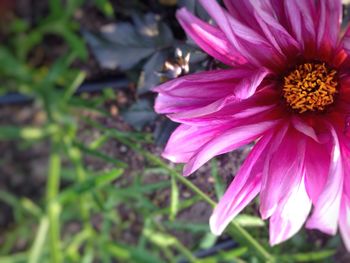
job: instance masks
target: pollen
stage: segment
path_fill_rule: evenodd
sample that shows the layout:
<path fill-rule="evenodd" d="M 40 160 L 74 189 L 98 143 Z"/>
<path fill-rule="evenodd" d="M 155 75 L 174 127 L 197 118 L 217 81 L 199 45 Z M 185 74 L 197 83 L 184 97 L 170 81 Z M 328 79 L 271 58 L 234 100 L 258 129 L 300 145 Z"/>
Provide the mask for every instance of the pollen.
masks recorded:
<path fill-rule="evenodd" d="M 334 103 L 334 98 L 337 93 L 337 88 L 338 84 L 337 77 L 337 71 L 329 67 L 324 63 L 305 63 L 299 65 L 287 75 L 284 78 L 284 82 L 282 94 L 289 107 L 299 113 L 310 112 L 322 112 L 330 105 Z"/>

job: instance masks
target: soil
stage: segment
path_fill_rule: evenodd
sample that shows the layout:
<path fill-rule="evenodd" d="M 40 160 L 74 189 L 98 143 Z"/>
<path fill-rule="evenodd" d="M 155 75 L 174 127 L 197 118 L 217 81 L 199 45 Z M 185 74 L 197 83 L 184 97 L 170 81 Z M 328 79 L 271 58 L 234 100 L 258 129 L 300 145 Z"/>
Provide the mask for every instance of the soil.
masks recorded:
<path fill-rule="evenodd" d="M 16 142 L 0 142 L 0 149 L 3 153 L 2 164 L 0 168 L 0 191 L 6 191 L 18 197 L 26 197 L 37 203 L 44 193 L 47 171 L 47 166 L 49 150 L 49 146 L 46 142 L 36 143 L 23 148 L 23 144 Z M 124 187 L 132 182 L 138 171 L 142 171 L 150 165 L 144 158 L 115 140 L 112 140 L 102 146 L 101 151 L 108 155 L 127 163 L 128 167 L 125 171 L 123 178 L 128 178 L 128 181 L 123 181 Z M 33 103 L 20 106 L 8 106 L 0 108 L 0 125 L 14 125 L 18 126 L 31 125 L 40 125 L 43 120 L 42 114 Z M 224 181 L 229 183 L 247 153 L 247 148 L 218 157 L 218 169 Z M 118 239 L 130 244 L 136 244 L 141 233 L 143 223 L 139 216 L 125 206 L 117 207 L 123 221 L 133 223 L 133 228 L 122 233 Z M 188 209 L 183 210 L 177 217 L 178 222 L 207 223 L 212 210 L 210 206 L 203 202 L 199 202 Z M 189 178 L 195 185 L 215 199 L 215 193 L 209 164 L 201 168 Z M 133 131 L 131 127 L 123 121 L 119 115 L 108 117 L 94 116 L 90 114 L 91 118 L 108 128 L 123 131 Z M 2 231 L 6 231 L 13 223 L 14 218 L 13 212 L 9 206 L 0 201 L 0 237 Z M 101 136 L 101 132 L 81 123 L 78 139 L 83 142 L 87 143 Z M 170 198 L 170 188 L 150 194 L 150 201 L 160 207 L 168 207 Z M 102 171 L 113 167 L 96 158 L 86 157 L 85 164 L 89 170 Z M 175 235 L 186 245 L 190 247 L 196 243 L 196 237 L 184 231 L 174 231 Z M 151 173 L 143 179 L 145 184 L 150 184 L 170 179 L 162 174 Z M 194 194 L 188 189 L 179 183 L 180 195 L 182 199 L 189 198 Z M 147 145 L 147 150 L 153 154 L 160 155 L 162 148 L 154 145 Z M 152 130 L 154 126 L 145 127 L 145 130 Z M 129 220 L 136 220 L 134 223 Z M 98 227 L 98 221 L 95 226 Z"/>

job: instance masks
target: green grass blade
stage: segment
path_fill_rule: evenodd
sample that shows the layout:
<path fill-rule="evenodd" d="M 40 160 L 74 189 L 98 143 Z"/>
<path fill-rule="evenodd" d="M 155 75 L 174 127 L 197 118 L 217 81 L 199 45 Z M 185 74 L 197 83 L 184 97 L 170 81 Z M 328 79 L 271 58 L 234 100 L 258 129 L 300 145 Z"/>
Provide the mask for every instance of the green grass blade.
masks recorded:
<path fill-rule="evenodd" d="M 34 127 L 26 127 L 6 126 L 2 126 L 4 127 L 0 127 L 0 140 L 14 140 L 18 139 L 29 140 L 36 140 L 41 139 L 53 134 L 59 130 L 56 126 L 49 126 L 40 128 Z"/>
<path fill-rule="evenodd" d="M 49 235 L 50 239 L 49 243 L 50 245 L 50 249 L 51 261 L 54 263 L 59 263 L 62 261 L 62 257 L 60 241 L 60 222 L 59 218 L 61 207 L 59 203 L 55 201 L 57 195 L 59 190 L 60 182 L 61 159 L 58 150 L 58 146 L 56 141 L 53 146 L 52 152 L 50 157 L 49 166 L 49 172 L 47 184 L 47 210 L 49 222 Z"/>
<path fill-rule="evenodd" d="M 111 157 L 103 153 L 88 146 L 86 146 L 79 142 L 75 142 L 74 145 L 77 147 L 83 152 L 88 155 L 90 155 L 98 158 L 105 161 L 106 162 L 111 163 L 122 168 L 126 168 L 127 166 L 128 165 L 124 162 Z"/>
<path fill-rule="evenodd" d="M 259 217 L 245 214 L 238 214 L 234 220 L 237 224 L 243 227 L 261 227 L 265 226 L 265 222 Z"/>
<path fill-rule="evenodd" d="M 43 261 L 40 259 L 43 249 L 44 249 L 49 225 L 49 221 L 47 217 L 43 217 L 41 220 L 37 234 L 33 245 L 31 249 L 29 254 L 28 263 L 38 263 Z"/>
<path fill-rule="evenodd" d="M 213 159 L 211 161 L 211 173 L 214 180 L 214 186 L 216 194 L 218 200 L 220 200 L 223 195 L 225 191 L 225 187 L 220 176 L 219 177 L 218 168 L 217 160 Z"/>
<path fill-rule="evenodd" d="M 105 250 L 109 253 L 115 258 L 119 260 L 118 262 L 125 262 L 152 263 L 159 263 L 164 262 L 154 255 L 150 253 L 146 250 L 136 248 L 116 243 L 117 242 L 110 242 L 105 245 Z"/>
<path fill-rule="evenodd" d="M 27 263 L 28 259 L 28 255 L 25 253 L 20 253 L 9 256 L 0 256 L 0 262 L 3 263 Z"/>
<path fill-rule="evenodd" d="M 87 75 L 83 72 L 78 72 L 76 75 L 75 79 L 73 81 L 65 90 L 63 97 L 63 101 L 67 101 L 72 97 L 75 92 L 83 82 L 86 76 Z"/>
<path fill-rule="evenodd" d="M 179 207 L 179 190 L 176 181 L 177 180 L 173 177 L 171 177 L 171 191 L 170 208 L 170 217 L 169 215 L 170 220 L 174 220 L 177 214 Z"/>
<path fill-rule="evenodd" d="M 63 204 L 63 203 L 71 201 L 77 198 L 81 195 L 97 189 L 106 185 L 107 185 L 119 177 L 123 174 L 123 170 L 121 169 L 115 169 L 100 175 L 87 179 L 83 182 L 69 187 L 58 195 L 58 201 Z"/>
<path fill-rule="evenodd" d="M 321 251 L 304 253 L 300 253 L 284 255 L 281 255 L 277 257 L 277 261 L 284 262 L 311 262 L 322 261 L 329 258 L 335 254 L 337 252 L 334 250 L 323 250 Z"/>

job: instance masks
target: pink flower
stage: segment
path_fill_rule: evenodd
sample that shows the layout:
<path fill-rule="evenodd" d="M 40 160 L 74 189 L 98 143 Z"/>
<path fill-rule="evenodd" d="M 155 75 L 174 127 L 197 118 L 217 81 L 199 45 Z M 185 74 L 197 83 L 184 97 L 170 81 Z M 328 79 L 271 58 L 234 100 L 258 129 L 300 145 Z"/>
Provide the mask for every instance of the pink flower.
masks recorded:
<path fill-rule="evenodd" d="M 177 17 L 188 35 L 207 53 L 230 67 L 230 69 L 201 72 L 170 81 L 154 89 L 159 93 L 155 107 L 157 112 L 166 114 L 172 120 L 181 124 L 172 135 L 164 151 L 164 157 L 174 162 L 185 163 L 184 175 L 191 174 L 213 157 L 234 150 L 243 145 L 257 141 L 241 168 L 211 216 L 210 223 L 212 232 L 219 235 L 236 215 L 260 193 L 260 212 L 263 219 L 270 219 L 270 244 L 274 245 L 292 237 L 306 221 L 306 227 L 334 235 L 338 227 L 346 246 L 350 251 L 350 135 L 349 130 L 350 114 L 350 30 L 342 35 L 340 29 L 342 10 L 341 0 L 254 0 L 246 1 L 224 0 L 226 10 L 213 0 L 199 0 L 214 21 L 214 26 L 197 18 L 185 9 L 178 10 Z"/>

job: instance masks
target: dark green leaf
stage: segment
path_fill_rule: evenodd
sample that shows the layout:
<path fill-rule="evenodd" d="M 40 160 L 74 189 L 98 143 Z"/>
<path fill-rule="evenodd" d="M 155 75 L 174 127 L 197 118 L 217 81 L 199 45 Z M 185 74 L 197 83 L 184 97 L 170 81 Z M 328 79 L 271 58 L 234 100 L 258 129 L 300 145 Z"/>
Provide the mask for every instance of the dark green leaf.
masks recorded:
<path fill-rule="evenodd" d="M 122 70 L 126 70 L 133 67 L 143 59 L 151 55 L 155 51 L 155 47 L 146 46 L 142 44 L 142 40 L 136 33 L 130 24 L 122 23 L 120 24 L 115 24 L 106 26 L 103 28 L 101 33 L 97 34 L 85 31 L 83 35 L 91 47 L 93 53 L 97 59 L 101 67 L 108 69 L 120 68 Z"/>
<path fill-rule="evenodd" d="M 146 124 L 150 124 L 151 123 L 155 120 L 157 116 L 148 100 L 140 100 L 134 104 L 125 112 L 122 115 L 125 121 L 131 125 L 137 130 L 141 130 Z"/>
<path fill-rule="evenodd" d="M 112 242 L 105 245 L 105 249 L 115 258 L 120 260 L 120 262 L 129 262 L 150 263 L 159 263 L 163 261 L 161 260 L 154 255 L 145 250 L 121 244 L 119 244 L 115 242 L 112 243 Z"/>
<path fill-rule="evenodd" d="M 155 143 L 160 146 L 164 146 L 168 140 L 171 134 L 178 126 L 178 124 L 168 119 L 164 119 L 164 120 L 157 124 L 156 128 L 154 132 Z"/>
<path fill-rule="evenodd" d="M 152 55 L 148 60 L 143 67 L 143 70 L 140 76 L 138 86 L 138 93 L 141 94 L 148 92 L 152 88 L 159 84 L 160 82 L 160 78 L 157 72 L 160 72 L 168 56 L 167 52 L 163 51 L 162 52 L 158 52 Z"/>
<path fill-rule="evenodd" d="M 122 70 L 126 70 L 132 68 L 145 58 L 148 57 L 158 50 L 171 47 L 174 41 L 172 33 L 169 27 L 165 24 L 159 21 L 154 14 L 148 14 L 142 17 L 134 14 L 133 19 L 135 25 L 125 22 L 110 24 L 102 27 L 100 31 L 96 33 L 86 31 L 82 32 L 85 38 L 91 47 L 93 52 L 102 68 L 110 69 L 120 68 Z"/>

